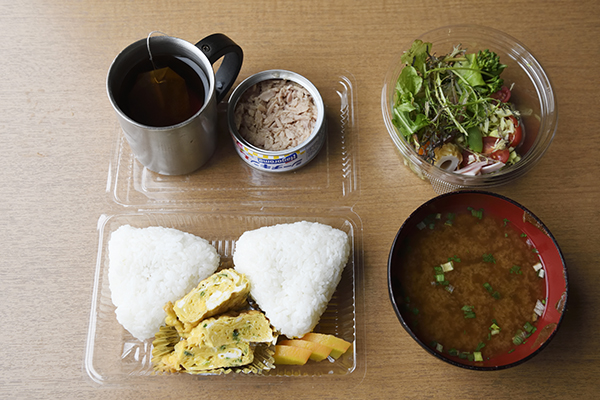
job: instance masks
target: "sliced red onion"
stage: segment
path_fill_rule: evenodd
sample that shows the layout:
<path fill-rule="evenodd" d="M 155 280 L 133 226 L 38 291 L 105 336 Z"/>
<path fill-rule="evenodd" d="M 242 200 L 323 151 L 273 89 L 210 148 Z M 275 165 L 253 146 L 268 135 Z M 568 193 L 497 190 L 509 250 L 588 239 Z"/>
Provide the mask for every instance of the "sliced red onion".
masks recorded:
<path fill-rule="evenodd" d="M 456 173 L 466 175 L 476 175 L 480 173 L 482 168 L 486 165 L 487 165 L 487 161 L 478 161 L 480 162 L 475 162 L 470 164 L 465 167 L 454 172 Z"/>
<path fill-rule="evenodd" d="M 484 174 L 495 172 L 499 170 L 506 165 L 500 161 L 495 161 L 489 163 L 481 168 L 481 173 Z"/>

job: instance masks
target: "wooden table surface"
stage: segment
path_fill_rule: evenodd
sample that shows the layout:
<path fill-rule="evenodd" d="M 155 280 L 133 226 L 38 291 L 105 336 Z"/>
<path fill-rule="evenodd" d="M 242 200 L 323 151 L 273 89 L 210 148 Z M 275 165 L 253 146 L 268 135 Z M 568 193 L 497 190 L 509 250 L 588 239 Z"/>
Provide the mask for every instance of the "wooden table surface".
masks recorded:
<path fill-rule="evenodd" d="M 594 0 L 564 1 L 511 0 L 499 1 L 256 1 L 25 1 L 0 3 L 0 124 L 1 174 L 0 205 L 0 341 L 0 398 L 85 398 L 89 399 L 196 398 L 304 398 L 311 399 L 470 398 L 596 398 L 599 389 L 600 273 L 600 135 L 599 131 L 600 3 Z M 98 250 L 98 221 L 101 215 L 120 209 L 107 194 L 115 145 L 116 118 L 107 98 L 105 84 L 108 66 L 121 49 L 155 29 L 193 42 L 214 32 L 226 33 L 244 49 L 245 59 L 238 81 L 261 70 L 280 68 L 294 70 L 317 80 L 330 74 L 351 75 L 354 102 L 356 192 L 338 205 L 350 208 L 358 217 L 362 231 L 362 273 L 358 285 L 364 289 L 364 309 L 358 320 L 365 327 L 360 345 L 365 350 L 364 366 L 348 380 L 292 378 L 272 383 L 260 379 L 240 382 L 234 377 L 214 380 L 178 379 L 158 385 L 121 385 L 104 387 L 91 381 L 83 368 Z M 494 372 L 475 372 L 452 367 L 426 354 L 400 326 L 388 297 L 386 271 L 389 247 L 402 221 L 423 202 L 437 195 L 432 188 L 405 168 L 388 135 L 381 115 L 380 96 L 384 76 L 402 46 L 422 33 L 448 24 L 473 23 L 500 29 L 526 44 L 544 67 L 555 88 L 560 116 L 556 136 L 545 156 L 533 170 L 513 184 L 491 189 L 526 206 L 547 225 L 560 245 L 568 266 L 570 291 L 568 310 L 558 333 L 543 352 L 519 367 Z M 241 191 L 226 200 L 242 204 L 246 199 Z"/>

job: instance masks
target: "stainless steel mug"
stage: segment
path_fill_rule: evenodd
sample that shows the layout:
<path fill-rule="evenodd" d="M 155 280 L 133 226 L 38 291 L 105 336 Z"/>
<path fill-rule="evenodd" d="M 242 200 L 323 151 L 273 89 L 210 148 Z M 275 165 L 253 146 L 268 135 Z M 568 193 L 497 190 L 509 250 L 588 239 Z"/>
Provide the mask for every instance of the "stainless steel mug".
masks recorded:
<path fill-rule="evenodd" d="M 242 49 L 224 34 L 213 34 L 201 40 L 195 45 L 178 38 L 167 36 L 153 36 L 138 41 L 125 48 L 115 59 L 110 67 L 107 78 L 107 90 L 109 99 L 116 113 L 121 127 L 135 157 L 149 170 L 166 175 L 182 175 L 196 171 L 209 160 L 215 151 L 217 140 L 217 104 L 223 99 L 234 83 L 240 71 L 243 59 Z M 186 120 L 171 126 L 149 126 L 135 120 L 125 113 L 118 101 L 124 81 L 131 69 L 141 61 L 149 59 L 149 48 L 153 57 L 170 56 L 184 58 L 191 61 L 204 82 L 204 103 L 198 111 Z M 215 74 L 213 64 L 223 56 L 221 64 Z"/>

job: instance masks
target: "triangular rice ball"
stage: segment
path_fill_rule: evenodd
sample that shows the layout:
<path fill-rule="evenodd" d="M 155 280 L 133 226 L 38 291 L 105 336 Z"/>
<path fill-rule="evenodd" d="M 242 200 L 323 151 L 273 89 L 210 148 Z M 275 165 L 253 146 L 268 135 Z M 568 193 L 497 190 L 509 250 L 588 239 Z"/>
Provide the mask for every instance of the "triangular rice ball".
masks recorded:
<path fill-rule="evenodd" d="M 282 334 L 290 338 L 300 337 L 312 330 L 318 322 L 341 279 L 342 273 L 350 255 L 350 244 L 348 236 L 345 232 L 323 224 L 303 221 L 297 223 L 276 225 L 245 232 L 236 243 L 233 258 L 234 266 L 237 271 L 246 275 L 251 284 L 250 294 L 275 328 Z"/>

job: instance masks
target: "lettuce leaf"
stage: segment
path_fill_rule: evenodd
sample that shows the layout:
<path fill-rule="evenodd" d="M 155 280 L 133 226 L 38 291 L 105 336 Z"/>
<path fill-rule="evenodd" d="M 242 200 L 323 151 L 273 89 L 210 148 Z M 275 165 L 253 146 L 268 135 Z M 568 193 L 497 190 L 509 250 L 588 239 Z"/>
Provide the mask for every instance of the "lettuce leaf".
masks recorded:
<path fill-rule="evenodd" d="M 468 82 L 468 84 L 474 87 L 481 86 L 485 86 L 486 84 L 481 74 L 481 69 L 478 63 L 477 59 L 476 54 L 465 54 L 466 60 L 457 62 L 454 71 L 456 73 Z"/>
<path fill-rule="evenodd" d="M 396 101 L 393 110 L 393 122 L 404 136 L 410 136 L 429 124 L 429 120 L 421 111 L 419 105 L 415 102 L 415 98 L 422 88 L 423 80 L 419 75 L 415 67 L 408 65 L 402 69 L 396 85 Z"/>
<path fill-rule="evenodd" d="M 413 41 L 411 48 L 402 55 L 400 59 L 402 63 L 406 64 L 408 66 L 412 66 L 424 76 L 426 69 L 426 60 L 431 49 L 432 44 L 418 39 Z"/>

